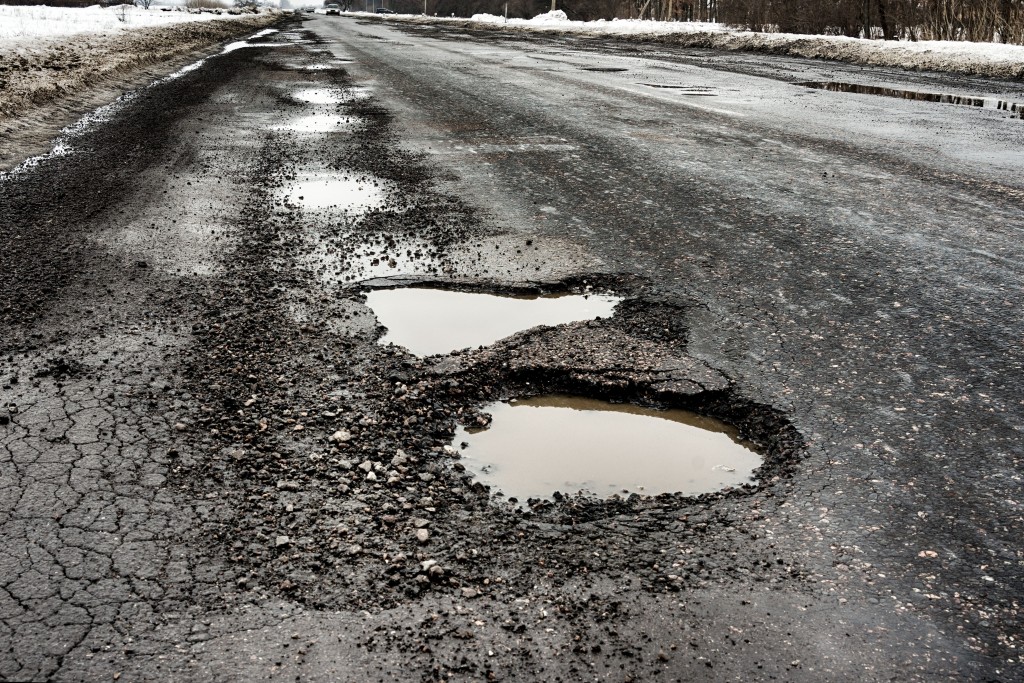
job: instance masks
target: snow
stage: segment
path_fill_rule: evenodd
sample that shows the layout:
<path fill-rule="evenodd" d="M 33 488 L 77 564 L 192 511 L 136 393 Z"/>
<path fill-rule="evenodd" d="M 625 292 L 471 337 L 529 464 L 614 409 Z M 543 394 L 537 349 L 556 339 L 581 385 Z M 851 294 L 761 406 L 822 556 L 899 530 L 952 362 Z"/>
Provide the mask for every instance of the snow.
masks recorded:
<path fill-rule="evenodd" d="M 556 10 L 527 19 L 510 18 L 506 21 L 504 17 L 485 13 L 473 15 L 470 20 L 479 23 L 502 24 L 507 26 L 564 31 L 594 33 L 603 33 L 612 35 L 661 34 L 685 33 L 722 32 L 730 30 L 720 24 L 701 22 L 670 22 L 630 19 L 599 20 L 587 22 L 569 20 L 564 11 Z M 444 18 L 450 21 L 465 21 L 461 19 Z"/>
<path fill-rule="evenodd" d="M 82 8 L 71 8 L 40 6 L 14 6 L 0 5 L 0 41 L 28 42 L 33 39 L 59 37 L 83 33 L 98 34 L 111 34 L 121 31 L 156 26 L 165 26 L 178 23 L 227 19 L 235 16 L 226 13 L 173 11 L 163 11 L 155 7 L 148 10 L 129 5 L 109 7 L 94 6 Z"/>
<path fill-rule="evenodd" d="M 513 29 L 529 31 L 631 37 L 646 37 L 712 48 L 769 52 L 884 66 L 951 71 L 1012 78 L 1024 77 L 1024 46 L 960 41 L 882 41 L 843 37 L 784 33 L 757 33 L 735 29 L 721 24 L 702 22 L 675 22 L 629 19 L 598 20 L 586 22 L 569 20 L 563 11 L 557 10 L 526 19 L 506 19 L 499 15 L 477 14 L 467 21 L 485 25 L 499 25 Z M 387 18 L 420 23 L 451 23 L 464 25 L 467 19 L 454 17 L 424 17 L 420 15 L 392 15 Z"/>
<path fill-rule="evenodd" d="M 142 90 L 125 93 L 114 101 L 86 114 L 73 124 L 62 129 L 49 152 L 27 159 L 10 171 L 0 173 L 0 180 L 13 174 L 20 173 L 51 158 L 69 155 L 75 151 L 74 140 L 91 126 L 108 120 L 128 103 L 134 100 L 145 90 L 179 78 L 203 66 L 208 59 L 203 58 L 181 68 L 174 72 L 154 81 Z M 245 47 L 278 47 L 281 43 L 256 43 L 248 42 L 278 32 L 278 29 L 269 28 L 258 31 L 245 40 L 231 43 L 224 47 L 222 54 Z"/>

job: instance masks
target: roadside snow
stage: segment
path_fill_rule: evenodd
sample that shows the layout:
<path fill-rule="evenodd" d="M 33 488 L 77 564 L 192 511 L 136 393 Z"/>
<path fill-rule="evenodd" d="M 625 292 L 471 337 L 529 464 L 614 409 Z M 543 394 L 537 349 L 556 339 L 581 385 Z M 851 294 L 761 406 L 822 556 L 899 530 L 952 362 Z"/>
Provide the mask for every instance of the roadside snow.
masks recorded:
<path fill-rule="evenodd" d="M 115 10 L 0 6 L 0 139 L 0 170 L 12 168 L 23 160 L 47 148 L 59 130 L 85 111 L 102 116 L 107 110 L 101 105 L 120 106 L 125 100 L 121 93 L 162 78 L 178 78 L 203 63 L 195 60 L 247 35 L 254 39 L 275 31 L 266 27 L 280 18 L 280 12 L 222 14 L 126 10 L 132 19 L 122 23 L 114 17 Z M 69 153 L 76 129 L 73 125 L 62 133 L 51 153 L 59 155 Z M 27 21 L 47 16 L 52 17 L 52 25 Z M 26 21 L 13 24 L 8 20 L 15 15 Z M 87 117 L 79 123 L 84 126 L 93 120 Z M 118 25 L 110 28 L 110 17 Z"/>
<path fill-rule="evenodd" d="M 449 17 L 425 17 L 421 15 L 390 15 L 385 19 L 417 23 L 440 23 L 506 30 L 620 37 L 628 39 L 716 49 L 771 53 L 889 67 L 956 72 L 1006 78 L 1024 78 L 1024 46 L 960 41 L 896 41 L 864 40 L 855 38 L 781 33 L 757 33 L 733 29 L 720 24 L 699 22 L 667 22 L 644 20 L 624 20 L 570 21 L 562 11 L 558 10 L 526 19 L 511 19 L 489 14 L 478 14 L 469 19 Z M 354 11 L 352 15 L 381 16 Z"/>
<path fill-rule="evenodd" d="M 82 8 L 70 8 L 39 6 L 14 6 L 0 5 L 0 40 L 21 42 L 37 38 L 51 38 L 85 33 L 100 34 L 109 34 L 146 27 L 158 27 L 189 22 L 229 19 L 234 15 L 226 13 L 175 11 L 165 11 L 155 8 L 148 10 L 128 5 L 109 7 L 94 6 Z"/>
<path fill-rule="evenodd" d="M 469 21 L 481 23 L 506 25 L 512 27 L 527 27 L 539 30 L 567 31 L 618 35 L 659 34 L 715 32 L 726 32 L 731 30 L 720 24 L 704 22 L 671 22 L 628 19 L 598 20 L 587 22 L 569 20 L 565 12 L 558 10 L 541 14 L 529 19 L 510 19 L 506 21 L 504 17 L 485 13 L 473 15 Z M 465 19 L 449 18 L 438 18 L 444 21 L 465 21 Z M 398 15 L 412 17 L 418 15 Z"/>

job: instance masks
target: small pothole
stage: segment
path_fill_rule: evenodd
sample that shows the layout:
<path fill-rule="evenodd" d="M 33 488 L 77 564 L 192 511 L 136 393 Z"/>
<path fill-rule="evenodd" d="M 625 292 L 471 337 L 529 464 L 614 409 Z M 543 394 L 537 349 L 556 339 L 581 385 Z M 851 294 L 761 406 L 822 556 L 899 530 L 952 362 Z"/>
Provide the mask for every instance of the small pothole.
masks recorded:
<path fill-rule="evenodd" d="M 677 90 L 681 94 L 697 96 L 717 96 L 717 93 L 713 92 L 710 88 L 702 86 L 695 86 L 668 84 L 645 83 L 645 86 L 660 89 L 668 89 Z"/>
<path fill-rule="evenodd" d="M 937 93 L 932 93 L 901 89 L 850 83 L 824 81 L 826 82 L 802 82 L 796 84 L 804 87 L 842 93 L 865 94 L 918 101 L 950 104 L 971 107 L 995 109 L 1017 114 L 1020 118 L 1024 118 L 1024 104 L 993 98 Z"/>
<path fill-rule="evenodd" d="M 611 316 L 620 298 L 609 295 L 500 295 L 427 288 L 410 287 L 398 289 L 375 290 L 367 293 L 367 305 L 372 309 L 378 320 L 388 330 L 381 343 L 403 346 L 415 355 L 424 356 L 449 353 L 456 350 L 486 346 L 518 332 L 542 325 L 550 326 Z"/>
<path fill-rule="evenodd" d="M 630 404 L 616 404 L 578 396 L 549 395 L 492 404 L 483 409 L 493 417 L 489 426 L 483 429 L 459 428 L 453 440 L 464 467 L 482 483 L 519 501 L 550 498 L 557 492 L 564 494 L 584 493 L 603 498 L 618 494 L 658 495 L 664 493 L 698 495 L 750 483 L 754 470 L 762 464 L 762 457 L 740 438 L 736 429 L 720 421 L 683 410 L 658 410 Z"/>
<path fill-rule="evenodd" d="M 360 123 L 356 117 L 325 113 L 313 113 L 315 114 L 304 115 L 283 123 L 274 125 L 273 130 L 303 133 L 325 133 L 357 128 Z"/>
<path fill-rule="evenodd" d="M 330 89 L 307 88 L 296 92 L 291 95 L 294 100 L 305 103 L 312 104 L 339 104 L 347 100 L 344 94 Z"/>
<path fill-rule="evenodd" d="M 299 176 L 295 183 L 285 188 L 284 197 L 286 204 L 315 210 L 331 209 L 348 214 L 358 214 L 383 205 L 386 199 L 385 187 L 383 181 L 371 175 L 352 172 L 347 174 L 311 174 Z"/>

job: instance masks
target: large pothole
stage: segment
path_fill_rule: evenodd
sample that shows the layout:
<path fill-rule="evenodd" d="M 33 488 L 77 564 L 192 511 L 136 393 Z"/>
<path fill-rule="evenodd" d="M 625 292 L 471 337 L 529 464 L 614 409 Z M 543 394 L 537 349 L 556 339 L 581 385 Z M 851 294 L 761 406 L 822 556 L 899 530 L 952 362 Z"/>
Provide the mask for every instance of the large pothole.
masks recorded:
<path fill-rule="evenodd" d="M 485 293 L 410 287 L 406 288 L 377 290 L 367 293 L 367 304 L 387 330 L 380 343 L 402 346 L 415 355 L 424 356 L 449 353 L 456 350 L 486 346 L 513 334 L 539 326 L 551 326 L 610 316 L 621 298 L 604 294 L 497 295 Z"/>
<path fill-rule="evenodd" d="M 489 404 L 485 409 L 493 419 L 486 428 L 459 428 L 454 441 L 462 456 L 461 463 L 482 483 L 514 500 L 550 498 L 557 493 L 588 494 L 603 498 L 615 495 L 676 493 L 692 496 L 747 484 L 762 460 L 749 443 L 741 440 L 737 429 L 720 421 L 681 409 L 660 410 L 629 404 L 618 404 L 579 396 L 549 395 Z"/>

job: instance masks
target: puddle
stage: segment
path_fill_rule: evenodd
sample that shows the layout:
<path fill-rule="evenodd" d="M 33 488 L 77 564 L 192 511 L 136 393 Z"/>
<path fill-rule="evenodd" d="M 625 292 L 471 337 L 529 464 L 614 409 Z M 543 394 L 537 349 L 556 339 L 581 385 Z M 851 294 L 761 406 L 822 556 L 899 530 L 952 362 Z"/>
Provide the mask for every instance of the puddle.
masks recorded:
<path fill-rule="evenodd" d="M 330 209 L 349 214 L 363 213 L 368 210 L 382 206 L 385 202 L 385 183 L 371 175 L 354 173 L 345 175 L 318 175 L 300 176 L 297 182 L 285 187 L 284 198 L 286 204 L 311 209 Z"/>
<path fill-rule="evenodd" d="M 659 84 L 645 83 L 646 86 L 654 88 L 679 90 L 681 94 L 696 96 L 717 96 L 717 93 L 713 92 L 708 87 L 665 84 Z"/>
<path fill-rule="evenodd" d="M 598 400 L 568 396 L 543 396 L 505 403 L 500 401 L 485 408 L 494 418 L 487 429 L 477 430 L 458 429 L 453 443 L 462 455 L 461 463 L 483 483 L 516 499 L 549 498 L 554 492 L 571 493 L 583 491 L 603 498 L 627 492 L 654 495 L 670 493 L 696 495 L 750 482 L 752 474 L 763 459 L 740 440 L 735 429 L 719 421 L 682 410 L 661 411 L 628 404 L 613 404 Z"/>
<path fill-rule="evenodd" d="M 311 88 L 298 91 L 291 94 L 292 98 L 299 102 L 322 105 L 329 104 L 337 104 L 365 99 L 369 96 L 369 91 L 362 87 L 350 87 L 343 92 L 334 89 L 320 88 Z"/>
<path fill-rule="evenodd" d="M 847 93 L 864 94 L 911 100 L 949 104 L 1001 110 L 1017 114 L 1019 118 L 1024 118 L 1024 104 L 992 98 L 979 97 L 923 92 L 840 82 L 802 82 L 795 84 L 808 88 Z"/>
<path fill-rule="evenodd" d="M 344 129 L 350 129 L 357 126 L 359 121 L 354 117 L 322 113 L 300 116 L 289 122 L 273 126 L 273 130 L 309 133 L 317 133 L 334 132 Z"/>
<path fill-rule="evenodd" d="M 627 68 L 617 67 L 582 67 L 582 70 L 587 71 L 594 72 L 609 73 L 620 72 L 624 72 L 628 70 Z"/>
<path fill-rule="evenodd" d="M 422 356 L 448 353 L 455 350 L 489 345 L 512 334 L 541 325 L 550 326 L 610 316 L 620 298 L 607 295 L 502 296 L 421 288 L 374 290 L 367 294 L 367 304 L 388 331 L 379 343 L 403 346 L 415 355 Z"/>
<path fill-rule="evenodd" d="M 345 101 L 344 95 L 336 91 L 328 89 L 306 89 L 294 93 L 293 96 L 297 101 L 313 104 L 337 104 Z"/>

